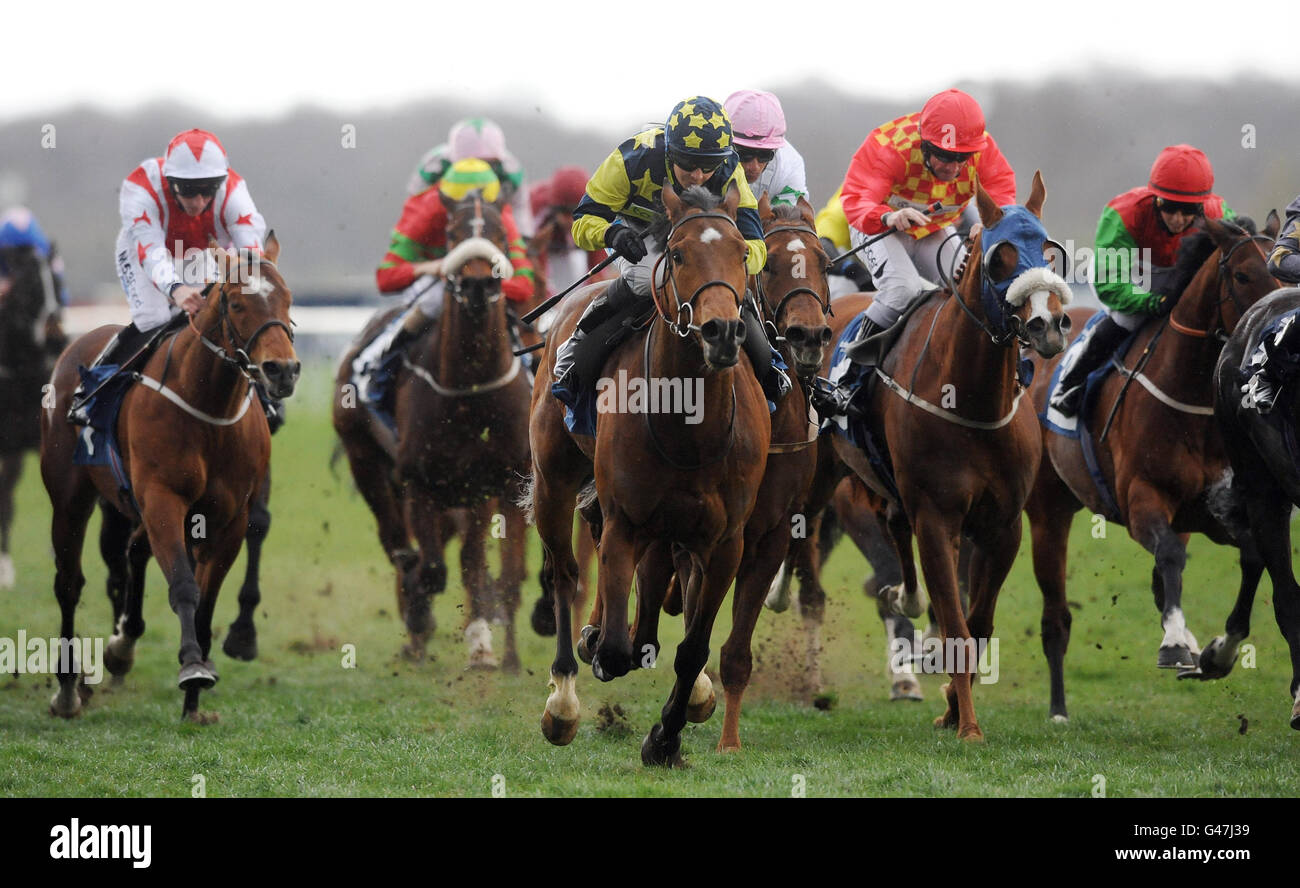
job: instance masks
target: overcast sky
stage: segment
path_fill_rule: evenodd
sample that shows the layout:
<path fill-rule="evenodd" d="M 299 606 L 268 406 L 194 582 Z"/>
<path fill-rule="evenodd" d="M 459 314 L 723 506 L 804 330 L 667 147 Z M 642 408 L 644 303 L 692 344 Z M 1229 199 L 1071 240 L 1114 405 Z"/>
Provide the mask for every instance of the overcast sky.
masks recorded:
<path fill-rule="evenodd" d="M 1282 77 L 1295 49 L 1285 22 L 1270 23 L 1276 4 L 1247 7 L 1157 4 L 1095 0 L 1083 3 L 1023 2 L 754 2 L 615 0 L 569 4 L 549 0 L 473 3 L 440 0 L 406 3 L 372 0 L 317 4 L 167 0 L 153 4 L 38 2 L 6 5 L 0 120 L 55 113 L 77 103 L 119 111 L 157 100 L 173 100 L 206 108 L 224 117 L 274 117 L 301 103 L 349 112 L 438 96 L 482 102 L 485 113 L 505 105 L 532 107 L 571 124 L 620 131 L 631 121 L 661 119 L 678 99 L 697 92 L 721 100 L 738 87 L 772 88 L 816 78 L 855 94 L 914 100 L 964 80 L 1031 80 L 1113 66 L 1172 79 L 1225 78 L 1244 73 Z M 1200 13 L 1216 8 L 1214 21 Z"/>

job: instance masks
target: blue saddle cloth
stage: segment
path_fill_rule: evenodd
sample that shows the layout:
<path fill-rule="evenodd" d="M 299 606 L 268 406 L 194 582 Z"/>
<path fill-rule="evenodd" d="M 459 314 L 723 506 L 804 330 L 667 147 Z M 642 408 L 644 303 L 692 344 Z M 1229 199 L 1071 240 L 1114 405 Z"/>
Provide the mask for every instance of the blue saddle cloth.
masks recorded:
<path fill-rule="evenodd" d="M 847 440 L 866 455 L 873 469 L 896 500 L 900 498 L 887 452 L 879 446 L 865 419 L 866 410 L 854 410 L 847 414 L 828 419 L 823 424 L 823 432 L 828 427 L 834 432 Z M 850 390 L 850 405 L 857 406 L 865 404 L 870 381 L 876 377 L 871 369 L 852 362 L 847 355 L 848 346 L 856 341 L 866 320 L 865 309 L 847 325 L 835 344 L 829 375 L 829 381 Z"/>
<path fill-rule="evenodd" d="M 119 365 L 111 364 L 88 370 L 83 366 L 79 370 L 84 391 L 96 391 L 85 406 L 91 425 L 82 428 L 79 433 L 73 459 L 75 465 L 88 466 L 109 466 L 122 492 L 129 497 L 131 490 L 129 481 L 124 470 L 116 434 L 116 426 L 122 402 L 135 377 L 127 372 L 114 377 Z"/>
<path fill-rule="evenodd" d="M 589 386 L 581 384 L 581 379 L 575 392 L 556 382 L 552 383 L 551 393 L 565 405 L 565 425 L 571 433 L 594 437 L 599 411 L 600 393 L 598 389 L 599 380 L 592 380 Z M 788 367 L 777 350 L 769 346 L 773 368 L 781 372 L 786 372 Z M 775 402 L 767 401 L 769 413 L 774 413 L 776 408 Z"/>

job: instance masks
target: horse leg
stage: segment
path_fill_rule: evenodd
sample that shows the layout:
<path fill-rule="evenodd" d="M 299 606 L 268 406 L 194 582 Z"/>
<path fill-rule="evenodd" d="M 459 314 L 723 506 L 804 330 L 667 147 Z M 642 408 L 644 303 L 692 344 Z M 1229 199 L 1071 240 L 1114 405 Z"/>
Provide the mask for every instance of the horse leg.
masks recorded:
<path fill-rule="evenodd" d="M 752 671 L 752 637 L 771 579 L 785 559 L 791 539 L 787 522 L 780 522 L 759 539 L 746 542 L 736 579 L 733 603 L 733 623 L 731 631 L 721 649 L 720 674 L 726 702 L 723 727 L 717 750 L 721 752 L 740 750 L 739 722 L 743 699 Z"/>
<path fill-rule="evenodd" d="M 642 762 L 647 765 L 682 765 L 683 761 L 680 755 L 681 732 L 686 723 L 688 707 L 695 701 L 696 706 L 702 691 L 700 680 L 709 655 L 709 639 L 718 610 L 737 572 L 744 546 L 743 534 L 738 533 L 729 539 L 721 541 L 714 549 L 700 576 L 693 576 L 685 591 L 688 624 L 684 639 L 677 649 L 674 665 L 676 681 L 667 701 L 661 712 L 661 719 L 646 736 L 641 748 Z M 694 572 L 701 573 L 701 567 L 697 565 Z"/>
<path fill-rule="evenodd" d="M 495 615 L 494 596 L 489 581 L 486 561 L 485 540 L 489 519 L 490 503 L 467 509 L 467 520 L 462 537 L 460 560 L 462 583 L 466 595 L 468 612 L 464 634 L 468 655 L 468 669 L 497 669 L 500 664 L 492 649 L 491 640 L 491 622 Z M 425 548 L 422 540 L 421 553 Z"/>
<path fill-rule="evenodd" d="M 1280 490 L 1264 488 L 1266 493 L 1248 498 L 1251 530 L 1272 581 L 1275 619 L 1289 647 L 1293 671 L 1289 692 L 1294 701 L 1289 726 L 1300 731 L 1300 590 L 1293 572 L 1290 533 L 1291 503 Z"/>
<path fill-rule="evenodd" d="M 578 665 L 573 650 L 573 611 L 578 567 L 573 552 L 574 507 L 577 482 L 553 488 L 535 466 L 534 471 L 533 501 L 537 530 L 544 548 L 543 583 L 547 596 L 553 600 L 556 644 L 556 655 L 550 670 L 549 694 L 541 721 L 542 734 L 554 745 L 568 745 L 576 736 L 580 714 L 580 705 L 576 690 Z"/>
<path fill-rule="evenodd" d="M 596 553 L 596 542 L 589 534 L 583 535 L 584 524 L 579 530 L 578 559 L 580 575 L 578 596 L 575 600 L 575 626 L 579 631 L 577 650 L 578 657 L 589 666 L 600 637 L 600 627 L 603 620 L 603 602 L 598 593 L 592 600 L 592 608 L 585 624 L 578 626 L 576 615 L 585 603 L 587 596 L 582 584 L 589 583 L 590 567 Z"/>
<path fill-rule="evenodd" d="M 1145 484 L 1137 483 L 1129 494 L 1129 531 L 1131 537 L 1154 555 L 1164 600 L 1162 619 L 1164 635 L 1159 649 L 1157 667 L 1185 669 L 1197 666 L 1194 651 L 1198 646 L 1194 637 L 1187 627 L 1181 606 L 1182 574 L 1186 561 L 1186 549 L 1183 540 L 1171 527 L 1172 512 L 1157 490 Z"/>
<path fill-rule="evenodd" d="M 918 578 L 913 552 L 913 537 L 911 525 L 901 509 L 890 507 L 884 516 L 884 528 L 889 534 L 889 550 L 887 554 L 877 551 L 873 567 L 883 562 L 878 574 L 883 580 L 893 580 L 877 587 L 878 610 L 886 629 L 889 655 L 888 666 L 891 678 L 890 701 L 904 700 L 923 701 L 923 690 L 915 675 L 914 664 L 904 655 L 916 652 L 916 629 L 907 617 L 919 615 L 928 606 Z"/>
<path fill-rule="evenodd" d="M 657 663 L 660 650 L 658 627 L 664 599 L 674 575 L 674 567 L 668 544 L 657 541 L 648 546 L 636 569 L 637 611 L 636 620 L 632 631 L 633 641 L 633 668 L 654 668 Z"/>
<path fill-rule="evenodd" d="M 102 499 L 100 504 L 101 524 L 99 546 L 101 557 L 107 568 L 106 590 L 113 612 L 113 625 L 115 628 L 123 613 L 127 585 L 129 581 L 127 555 L 127 549 L 132 529 L 130 520 Z"/>
<path fill-rule="evenodd" d="M 825 691 L 821 662 L 823 648 L 822 633 L 826 596 L 820 580 L 821 561 L 817 544 L 821 529 L 822 512 L 809 518 L 806 539 L 793 541 L 789 555 L 793 568 L 793 574 L 800 580 L 798 598 L 806 645 L 805 661 L 802 685 L 805 700 L 810 703 Z"/>
<path fill-rule="evenodd" d="M 1064 680 L 1064 660 L 1068 648 L 1072 618 L 1066 599 L 1066 574 L 1070 528 L 1079 504 L 1048 462 L 1046 456 L 1025 507 L 1031 524 L 1032 557 L 1034 573 L 1043 599 L 1040 627 L 1042 648 L 1049 668 L 1050 682 L 1050 718 L 1056 722 L 1068 722 Z"/>
<path fill-rule="evenodd" d="M 1000 646 L 994 636 L 994 619 L 997 601 L 1001 589 L 1015 562 L 1022 536 L 1022 516 L 1018 512 L 1010 523 L 999 523 L 988 529 L 988 535 L 975 544 L 962 543 L 969 552 L 969 584 L 971 604 L 968 626 L 974 642 L 965 648 L 967 662 L 964 666 L 974 682 L 973 674 L 979 672 L 981 683 L 998 681 L 1000 670 L 998 659 Z M 990 674 L 986 674 L 979 664 L 986 650 L 988 651 Z"/>
<path fill-rule="evenodd" d="M 125 546 L 126 566 L 126 577 L 122 612 L 115 624 L 113 633 L 105 647 L 104 659 L 106 667 L 116 682 L 120 682 L 133 666 L 135 643 L 144 632 L 145 624 L 142 615 L 142 605 L 147 565 L 151 554 L 146 531 L 142 525 L 132 530 Z M 103 514 L 108 521 L 108 510 Z"/>
<path fill-rule="evenodd" d="M 1215 637 L 1197 656 L 1198 669 L 1180 673 L 1179 678 L 1215 679 L 1227 676 L 1237 660 L 1240 644 L 1249 636 L 1251 615 L 1255 596 L 1265 564 L 1253 537 L 1248 530 L 1239 542 L 1241 580 L 1234 606 L 1225 623 L 1225 634 Z M 1284 509 L 1279 514 L 1284 522 L 1290 512 L 1290 502 L 1283 501 Z M 1278 520 L 1276 515 L 1261 520 Z"/>
<path fill-rule="evenodd" d="M 912 511 L 916 515 L 915 530 L 923 571 L 946 648 L 950 642 L 970 648 L 971 634 L 961 607 L 956 570 L 960 532 L 959 519 L 941 514 L 931 504 L 925 503 Z M 959 739 L 980 740 L 983 736 L 976 719 L 971 692 L 970 671 L 949 671 L 950 681 L 945 690 L 948 707 L 946 712 L 934 721 L 937 727 L 957 727 Z"/>
<path fill-rule="evenodd" d="M 72 470 L 57 478 L 43 466 L 43 473 L 53 506 L 51 533 L 56 569 L 54 591 L 61 610 L 60 647 L 65 648 L 75 636 L 75 612 L 85 580 L 80 565 L 87 523 L 97 501 L 94 486 L 78 472 Z M 60 657 L 57 674 L 59 688 L 50 703 L 49 710 L 52 716 L 70 718 L 80 715 L 83 701 L 78 684 L 78 675 L 74 664 Z"/>
<path fill-rule="evenodd" d="M 511 674 L 519 673 L 520 666 L 515 629 L 515 619 L 521 603 L 521 586 L 527 575 L 526 559 L 527 533 L 526 519 L 523 510 L 516 505 L 522 493 L 519 483 L 511 484 L 501 503 L 504 519 L 504 537 L 500 543 L 501 573 L 498 588 L 498 603 L 499 615 L 505 626 L 505 651 L 502 662 L 502 670 Z"/>
<path fill-rule="evenodd" d="M 0 455 L 0 590 L 13 588 L 16 580 L 14 567 L 10 554 L 10 534 L 14 513 L 14 492 L 22 470 L 23 453 L 19 452 Z"/>
<path fill-rule="evenodd" d="M 210 671 L 214 684 L 218 677 L 215 667 L 210 658 L 213 616 L 221 585 L 237 557 L 243 542 L 243 530 L 248 526 L 249 516 L 247 508 L 205 545 L 204 558 L 198 563 L 195 574 L 200 593 L 199 603 L 195 616 L 195 631 L 204 665 Z M 186 696 L 186 717 L 195 724 L 208 725 L 220 721 L 217 712 L 199 712 L 198 707 L 198 688 Z"/>
<path fill-rule="evenodd" d="M 432 612 L 431 597 L 446 590 L 447 570 L 443 556 L 444 548 L 442 521 L 443 515 L 428 490 L 414 483 L 408 483 L 405 495 L 407 523 L 419 546 L 418 559 L 400 578 L 399 605 L 410 639 L 403 651 L 404 655 L 418 660 L 424 657 L 428 641 L 436 629 L 436 622 Z"/>
<path fill-rule="evenodd" d="M 222 646 L 223 652 L 233 659 L 251 661 L 257 657 L 257 637 L 255 623 L 255 610 L 261 600 L 259 580 L 262 545 L 269 531 L 271 520 L 269 509 L 270 476 L 269 470 L 258 493 L 251 501 L 248 516 L 246 537 L 247 545 L 247 561 L 245 578 L 238 594 L 239 613 L 236 619 L 229 627 Z"/>
<path fill-rule="evenodd" d="M 628 601 L 634 572 L 642 554 L 634 543 L 632 530 L 627 519 L 621 512 L 606 517 L 600 544 L 601 564 L 598 580 L 599 590 L 598 595 L 603 607 L 600 636 L 592 655 L 592 672 L 600 681 L 609 681 L 626 674 L 632 668 L 633 654 L 627 621 Z"/>

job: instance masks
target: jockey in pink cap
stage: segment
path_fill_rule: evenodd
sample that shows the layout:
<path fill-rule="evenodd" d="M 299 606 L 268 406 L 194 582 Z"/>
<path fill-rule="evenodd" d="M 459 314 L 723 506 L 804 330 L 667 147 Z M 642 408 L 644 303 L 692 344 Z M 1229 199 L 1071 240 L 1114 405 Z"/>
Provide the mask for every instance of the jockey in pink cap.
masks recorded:
<path fill-rule="evenodd" d="M 805 165 L 802 156 L 785 138 L 786 123 L 782 107 L 776 96 L 769 92 L 742 89 L 730 95 L 723 104 L 732 122 L 734 144 L 748 183 L 756 199 L 767 193 L 771 205 L 796 204 L 801 196 L 811 202 L 806 182 Z"/>
<path fill-rule="evenodd" d="M 500 183 L 504 203 L 511 205 L 519 232 L 524 238 L 531 238 L 534 231 L 531 215 L 528 210 L 524 171 L 518 159 L 507 149 L 504 135 L 499 125 L 489 119 L 476 117 L 463 119 L 452 126 L 446 142 L 431 149 L 423 156 L 408 183 L 408 195 L 413 196 L 436 185 L 452 164 L 461 160 L 475 158 L 488 162 Z"/>

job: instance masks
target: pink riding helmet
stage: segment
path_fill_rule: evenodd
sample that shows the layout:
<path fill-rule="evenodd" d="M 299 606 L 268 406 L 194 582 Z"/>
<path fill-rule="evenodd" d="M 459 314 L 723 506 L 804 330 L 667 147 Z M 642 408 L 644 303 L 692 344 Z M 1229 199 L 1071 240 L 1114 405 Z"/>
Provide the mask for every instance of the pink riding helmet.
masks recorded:
<path fill-rule="evenodd" d="M 501 128 L 494 122 L 484 118 L 468 118 L 457 123 L 451 129 L 448 140 L 450 157 L 453 162 L 465 159 L 474 158 L 486 160 L 504 160 L 506 151 L 505 140 Z"/>
<path fill-rule="evenodd" d="M 730 95 L 724 102 L 724 108 L 731 120 L 735 145 L 761 149 L 778 149 L 785 144 L 786 123 L 781 105 L 776 96 L 769 92 L 753 90 L 740 90 Z"/>

